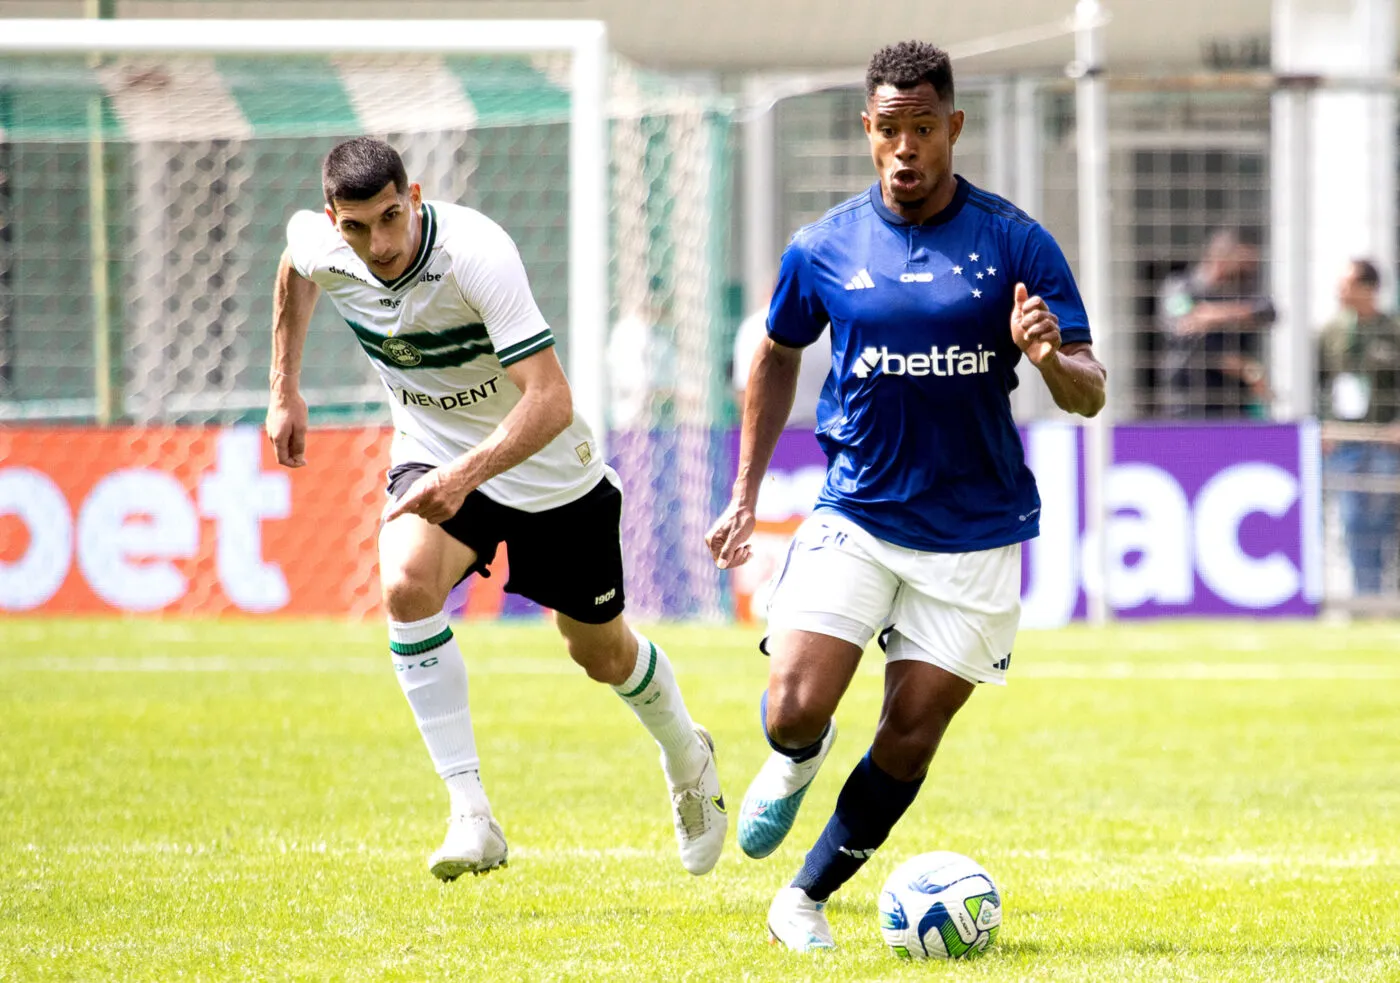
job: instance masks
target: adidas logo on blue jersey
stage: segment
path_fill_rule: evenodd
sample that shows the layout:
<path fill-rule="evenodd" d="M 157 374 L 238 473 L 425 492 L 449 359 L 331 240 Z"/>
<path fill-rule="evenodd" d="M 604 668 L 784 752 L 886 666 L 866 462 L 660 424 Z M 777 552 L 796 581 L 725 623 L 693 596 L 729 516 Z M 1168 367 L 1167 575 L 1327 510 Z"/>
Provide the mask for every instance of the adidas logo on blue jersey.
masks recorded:
<path fill-rule="evenodd" d="M 873 288 L 875 285 L 867 269 L 862 268 L 852 279 L 845 284 L 845 289 L 849 291 L 867 289 Z"/>

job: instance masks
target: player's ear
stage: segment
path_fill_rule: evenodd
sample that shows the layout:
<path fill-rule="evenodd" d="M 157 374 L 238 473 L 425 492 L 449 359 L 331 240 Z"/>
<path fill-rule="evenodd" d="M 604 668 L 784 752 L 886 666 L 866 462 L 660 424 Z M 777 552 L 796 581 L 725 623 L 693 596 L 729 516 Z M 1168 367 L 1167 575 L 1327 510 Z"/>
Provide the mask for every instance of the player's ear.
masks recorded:
<path fill-rule="evenodd" d="M 868 111 L 862 111 L 861 117 L 864 131 L 867 136 L 871 135 L 873 123 L 872 118 Z"/>
<path fill-rule="evenodd" d="M 949 126 L 950 146 L 956 144 L 964 125 L 965 115 L 962 110 L 955 110 L 950 113 L 948 122 Z"/>
<path fill-rule="evenodd" d="M 422 196 L 421 185 L 417 182 L 409 184 L 409 198 L 413 209 L 416 210 L 422 205 Z"/>
<path fill-rule="evenodd" d="M 325 207 L 325 213 L 333 226 L 337 225 L 337 216 L 332 206 L 328 202 Z"/>

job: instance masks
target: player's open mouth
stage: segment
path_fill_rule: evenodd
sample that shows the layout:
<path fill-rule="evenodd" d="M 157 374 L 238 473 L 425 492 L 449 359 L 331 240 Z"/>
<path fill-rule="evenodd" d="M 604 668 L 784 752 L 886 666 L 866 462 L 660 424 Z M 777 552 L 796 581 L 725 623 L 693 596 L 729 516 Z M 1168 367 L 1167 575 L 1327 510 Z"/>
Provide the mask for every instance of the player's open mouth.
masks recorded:
<path fill-rule="evenodd" d="M 921 173 L 911 168 L 900 168 L 891 175 L 891 184 L 902 187 L 914 187 L 921 181 L 922 177 Z"/>

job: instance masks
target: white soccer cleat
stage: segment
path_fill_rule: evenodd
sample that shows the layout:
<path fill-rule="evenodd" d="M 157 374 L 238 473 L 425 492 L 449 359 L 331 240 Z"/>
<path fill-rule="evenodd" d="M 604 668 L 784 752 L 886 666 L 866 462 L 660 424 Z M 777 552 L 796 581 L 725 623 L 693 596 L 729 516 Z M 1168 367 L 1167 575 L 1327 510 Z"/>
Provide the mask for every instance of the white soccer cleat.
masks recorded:
<path fill-rule="evenodd" d="M 441 881 L 450 882 L 468 872 L 479 875 L 508 865 L 508 849 L 501 826 L 491 816 L 459 815 L 451 819 L 446 837 L 442 845 L 430 858 L 430 872 Z"/>
<path fill-rule="evenodd" d="M 763 859 L 775 851 L 791 830 L 804 797 L 834 742 L 837 730 L 833 719 L 823 738 L 818 752 L 813 758 L 800 763 L 773 751 L 750 785 L 741 806 L 738 830 L 739 845 L 745 854 L 754 859 Z"/>
<path fill-rule="evenodd" d="M 713 869 L 721 853 L 728 826 L 728 816 L 717 772 L 714 742 L 705 728 L 697 725 L 694 732 L 707 751 L 706 761 L 699 776 L 691 784 L 670 786 L 674 826 L 682 864 L 690 874 L 703 875 Z"/>
<path fill-rule="evenodd" d="M 778 892 L 769 910 L 767 923 L 770 934 L 770 942 L 778 942 L 797 952 L 809 952 L 821 949 L 835 948 L 828 922 L 824 912 L 825 903 L 811 900 L 802 889 L 790 886 L 782 889 Z"/>

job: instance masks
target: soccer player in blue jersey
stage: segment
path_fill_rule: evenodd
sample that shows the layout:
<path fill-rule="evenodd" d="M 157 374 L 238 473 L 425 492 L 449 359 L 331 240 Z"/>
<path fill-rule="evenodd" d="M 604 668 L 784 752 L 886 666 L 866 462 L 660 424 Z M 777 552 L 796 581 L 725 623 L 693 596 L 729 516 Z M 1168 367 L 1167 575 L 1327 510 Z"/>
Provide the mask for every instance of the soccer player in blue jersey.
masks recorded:
<path fill-rule="evenodd" d="M 772 853 L 792 827 L 799 805 L 836 736 L 832 716 L 868 642 L 878 633 L 887 657 L 884 704 L 872 746 L 845 782 L 833 814 L 791 885 L 779 891 L 767 914 L 771 936 L 799 952 L 833 946 L 824 903 L 871 856 L 914 800 L 945 729 L 978 683 L 1003 683 L 1019 621 L 1020 543 L 1038 534 L 1039 499 L 1011 414 L 1009 398 L 1022 355 L 1035 366 L 1061 409 L 1091 417 L 1104 405 L 1106 371 L 1094 356 L 1084 308 L 1066 260 L 1050 233 L 1006 200 L 976 188 L 952 171 L 952 151 L 964 123 L 947 54 L 926 43 L 906 42 L 881 49 L 868 64 L 864 121 L 879 181 L 794 236 L 783 257 L 767 324 L 768 337 L 755 356 L 746 395 L 739 465 L 731 503 L 706 537 L 718 566 L 729 569 L 748 560 L 759 486 L 791 407 L 802 351 L 830 325 L 832 364 L 818 409 L 817 435 L 828 456 L 828 474 L 814 513 L 796 533 L 771 600 L 765 649 L 772 659 L 760 716 L 772 753 L 748 790 L 740 815 L 739 845 L 752 858 Z"/>

